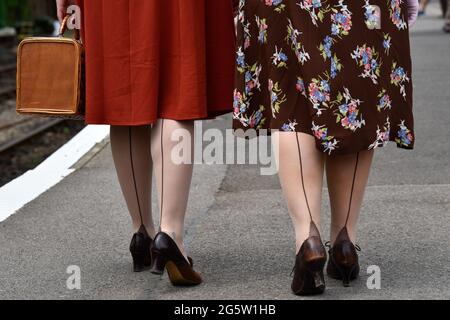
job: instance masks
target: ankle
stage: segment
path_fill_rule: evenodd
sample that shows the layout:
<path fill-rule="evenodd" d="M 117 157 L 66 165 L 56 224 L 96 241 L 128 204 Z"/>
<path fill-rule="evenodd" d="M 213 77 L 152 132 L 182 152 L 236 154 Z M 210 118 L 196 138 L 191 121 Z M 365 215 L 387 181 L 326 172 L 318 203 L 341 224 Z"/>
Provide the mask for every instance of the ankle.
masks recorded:
<path fill-rule="evenodd" d="M 298 252 L 305 241 L 311 237 L 316 236 L 320 238 L 320 223 L 318 222 L 311 223 L 311 222 L 305 223 L 307 222 L 299 224 L 295 227 L 296 245 L 297 252 Z"/>
<path fill-rule="evenodd" d="M 181 234 L 181 232 L 178 232 L 171 230 L 163 228 L 162 228 L 161 232 L 162 232 L 170 236 L 174 241 L 178 247 L 181 252 L 185 257 L 187 260 L 187 256 L 184 243 L 184 238 Z"/>
<path fill-rule="evenodd" d="M 309 239 L 311 235 L 308 233 L 301 233 L 296 235 L 296 252 L 297 254 L 300 250 L 302 246 L 305 242 L 305 241 Z"/>
<path fill-rule="evenodd" d="M 149 235 L 153 240 L 156 234 L 155 229 L 153 226 L 144 225 L 145 230 L 146 230 L 148 235 Z M 140 230 L 142 226 L 142 224 L 138 224 L 140 225 L 133 225 L 133 233 L 138 233 Z"/>
<path fill-rule="evenodd" d="M 333 227 L 332 225 L 331 229 L 330 238 L 330 243 L 332 247 L 336 241 L 337 238 L 344 228 L 342 227 Z M 355 244 L 356 242 L 356 230 L 347 226 L 347 230 L 348 236 L 350 241 Z"/>

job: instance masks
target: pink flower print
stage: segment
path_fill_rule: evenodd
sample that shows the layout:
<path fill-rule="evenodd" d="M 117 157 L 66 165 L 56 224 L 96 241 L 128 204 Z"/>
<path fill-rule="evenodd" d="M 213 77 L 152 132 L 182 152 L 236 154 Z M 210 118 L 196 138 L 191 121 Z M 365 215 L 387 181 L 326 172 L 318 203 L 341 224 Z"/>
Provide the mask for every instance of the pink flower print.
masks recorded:
<path fill-rule="evenodd" d="M 329 12 L 331 10 L 329 4 L 325 7 L 323 3 L 327 1 L 319 0 L 302 0 L 297 4 L 301 7 L 300 8 L 308 12 L 311 18 L 312 22 L 315 26 L 318 26 L 318 22 L 323 22 L 325 15 L 325 13 Z"/>
<path fill-rule="evenodd" d="M 328 153 L 330 155 L 334 150 L 338 148 L 339 141 L 334 138 L 336 137 L 329 135 L 328 134 L 328 130 L 329 129 L 324 126 L 320 126 L 316 125 L 313 121 L 311 131 L 312 129 L 313 134 L 316 138 L 316 139 L 320 140 L 322 146 L 324 150 L 324 152 Z"/>
<path fill-rule="evenodd" d="M 258 27 L 259 31 L 258 40 L 261 44 L 267 43 L 267 31 L 268 27 L 266 19 L 261 19 L 260 17 L 256 16 L 255 19 L 256 19 L 256 23 Z"/>
<path fill-rule="evenodd" d="M 349 124 L 349 120 L 348 117 L 346 117 L 342 119 L 341 123 L 343 127 L 348 127 L 350 123 Z"/>
<path fill-rule="evenodd" d="M 334 113 L 336 117 L 336 122 L 341 124 L 345 129 L 348 129 L 354 132 L 358 129 L 363 127 L 366 123 L 362 116 L 358 119 L 360 113 L 359 106 L 362 102 L 358 99 L 352 98 L 348 89 L 344 87 L 344 93 L 339 92 L 337 96 L 336 100 L 331 103 L 332 106 L 338 106 Z"/>
<path fill-rule="evenodd" d="M 407 74 L 404 68 L 396 64 L 398 63 L 394 61 L 392 66 L 391 77 L 391 84 L 395 85 L 395 86 L 400 88 L 400 92 L 405 100 L 406 100 L 407 96 L 406 91 L 406 83 L 410 82 L 410 79 Z"/>
<path fill-rule="evenodd" d="M 398 30 L 406 29 L 407 28 L 407 24 L 405 20 L 403 19 L 402 15 L 401 4 L 402 4 L 404 0 L 389 0 L 390 2 L 390 8 L 389 8 L 391 20 Z"/>
<path fill-rule="evenodd" d="M 349 113 L 353 113 L 356 112 L 357 108 L 355 101 L 352 101 L 349 105 L 349 110 L 348 108 Z"/>
<path fill-rule="evenodd" d="M 331 20 L 332 26 L 331 28 L 333 36 L 337 36 L 341 38 L 344 36 L 348 35 L 352 27 L 352 12 L 348 10 L 348 6 L 344 4 L 344 0 L 340 0 L 338 4 L 331 9 L 332 11 Z"/>
<path fill-rule="evenodd" d="M 390 97 L 387 93 L 386 89 L 382 89 L 378 95 L 379 101 L 377 105 L 377 110 L 379 111 L 389 109 L 389 111 L 392 107 L 392 101 Z"/>
<path fill-rule="evenodd" d="M 249 48 L 251 43 L 250 44 L 250 39 L 248 36 L 245 40 L 244 44 L 244 48 L 246 49 Z"/>
<path fill-rule="evenodd" d="M 378 78 L 381 72 L 381 61 L 377 52 L 373 48 L 369 47 L 365 44 L 363 46 L 359 46 L 351 53 L 351 57 L 355 60 L 358 66 L 363 68 L 363 72 L 360 75 L 360 77 L 365 78 L 370 78 L 374 84 L 378 84 Z"/>

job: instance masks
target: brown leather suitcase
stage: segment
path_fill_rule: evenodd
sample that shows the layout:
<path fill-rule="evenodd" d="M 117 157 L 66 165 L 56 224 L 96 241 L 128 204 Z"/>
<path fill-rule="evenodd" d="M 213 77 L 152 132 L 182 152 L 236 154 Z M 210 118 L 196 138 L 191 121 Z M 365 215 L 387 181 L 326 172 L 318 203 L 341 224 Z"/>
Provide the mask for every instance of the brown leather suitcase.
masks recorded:
<path fill-rule="evenodd" d="M 84 50 L 80 40 L 79 32 L 75 32 L 74 39 L 62 37 L 67 28 L 68 16 L 62 23 L 59 37 L 33 37 L 23 40 L 18 47 L 17 60 L 17 98 L 16 111 L 20 114 L 24 114 L 80 120 L 84 119 L 85 112 L 84 89 Z"/>

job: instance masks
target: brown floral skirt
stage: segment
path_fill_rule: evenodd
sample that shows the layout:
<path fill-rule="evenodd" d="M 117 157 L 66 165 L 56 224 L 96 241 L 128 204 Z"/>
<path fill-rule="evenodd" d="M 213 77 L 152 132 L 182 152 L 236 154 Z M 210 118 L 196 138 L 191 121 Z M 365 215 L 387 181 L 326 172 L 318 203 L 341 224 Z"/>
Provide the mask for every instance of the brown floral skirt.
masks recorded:
<path fill-rule="evenodd" d="M 348 154 L 384 146 L 390 141 L 394 141 L 400 148 L 413 149 L 415 139 L 413 129 L 412 70 L 406 0 L 241 0 L 239 5 L 236 86 L 234 94 L 234 129 L 278 130 L 308 133 L 316 137 L 317 147 L 328 154 Z"/>

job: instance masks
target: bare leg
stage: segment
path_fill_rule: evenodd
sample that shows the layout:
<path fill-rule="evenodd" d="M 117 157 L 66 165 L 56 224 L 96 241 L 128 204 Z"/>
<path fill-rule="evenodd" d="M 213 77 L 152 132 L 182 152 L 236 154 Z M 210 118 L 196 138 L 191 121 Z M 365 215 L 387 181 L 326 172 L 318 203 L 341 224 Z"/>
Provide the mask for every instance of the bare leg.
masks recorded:
<path fill-rule="evenodd" d="M 152 162 L 150 149 L 151 133 L 151 126 L 111 126 L 111 145 L 114 162 L 121 187 L 132 220 L 134 232 L 137 232 L 143 224 L 151 237 L 155 237 L 155 230 L 151 212 Z"/>
<path fill-rule="evenodd" d="M 446 24 L 450 24 L 450 0 L 447 0 L 447 10 L 445 14 L 445 22 Z"/>
<path fill-rule="evenodd" d="M 274 134 L 274 144 L 278 139 L 279 145 L 279 176 L 282 188 L 294 226 L 296 237 L 296 247 L 298 252 L 302 244 L 310 235 L 310 226 L 312 220 L 319 228 L 320 222 L 321 205 L 325 155 L 316 148 L 315 139 L 313 136 L 302 133 L 297 133 L 278 132 Z"/>
<path fill-rule="evenodd" d="M 343 227 L 347 226 L 350 239 L 355 244 L 356 238 L 357 224 L 364 195 L 369 176 L 374 153 L 373 149 L 372 151 L 364 151 L 357 154 L 333 156 L 327 157 L 326 164 L 327 180 L 330 199 L 331 211 L 331 240 L 332 244 Z"/>
<path fill-rule="evenodd" d="M 154 163 L 155 177 L 156 175 L 159 194 L 159 204 L 161 219 L 160 226 L 160 230 L 168 234 L 174 239 L 182 253 L 186 256 L 184 244 L 184 225 L 193 169 L 193 151 L 194 121 L 188 121 L 180 122 L 166 119 L 160 120 L 154 125 L 152 132 L 152 152 Z M 174 161 L 173 152 L 175 147 L 182 144 L 184 152 L 190 154 L 184 154 L 186 162 L 182 163 L 178 163 Z M 174 132 L 183 133 L 182 142 L 172 141 L 172 135 Z M 177 151 L 175 156 L 181 156 Z"/>
<path fill-rule="evenodd" d="M 421 11 L 425 11 L 427 6 L 429 2 L 429 0 L 420 0 L 419 3 L 419 10 Z"/>

